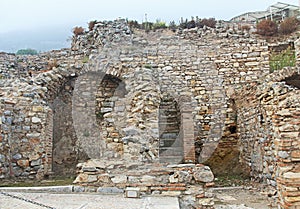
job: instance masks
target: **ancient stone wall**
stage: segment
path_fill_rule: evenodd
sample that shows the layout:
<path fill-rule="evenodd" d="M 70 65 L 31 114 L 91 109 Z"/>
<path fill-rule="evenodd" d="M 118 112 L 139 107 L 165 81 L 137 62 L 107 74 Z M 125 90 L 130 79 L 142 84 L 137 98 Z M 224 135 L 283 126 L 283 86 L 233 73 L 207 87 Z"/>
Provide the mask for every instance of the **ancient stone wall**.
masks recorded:
<path fill-rule="evenodd" d="M 296 159 L 297 152 L 286 150 L 277 141 L 286 143 L 283 127 L 298 120 L 298 107 L 291 106 L 299 94 L 299 90 L 283 83 L 284 79 L 295 74 L 298 69 L 292 68 L 270 74 L 268 45 L 265 41 L 246 31 L 242 31 L 233 25 L 218 24 L 216 28 L 199 28 L 179 31 L 175 33 L 166 30 L 146 33 L 138 30 L 130 30 L 124 20 L 97 22 L 93 30 L 73 38 L 72 50 L 64 50 L 33 57 L 23 57 L 24 62 L 14 55 L 4 54 L 0 56 L 1 76 L 1 138 L 0 173 L 2 178 L 13 176 L 35 177 L 49 175 L 53 171 L 60 175 L 75 172 L 75 163 L 91 158 L 106 161 L 129 162 L 141 165 L 146 162 L 157 163 L 163 160 L 170 163 L 193 162 L 208 162 L 216 149 L 226 153 L 228 149 L 232 149 L 232 154 L 219 155 L 220 164 L 229 159 L 240 159 L 244 167 L 253 178 L 276 186 L 276 180 L 281 191 L 288 190 L 290 177 L 294 179 L 297 168 L 294 160 L 289 161 L 292 167 L 288 173 L 280 171 L 286 165 L 279 163 L 281 159 Z M 10 69 L 21 64 L 24 68 L 24 75 Z M 295 138 L 300 124 L 291 124 L 294 128 L 291 134 Z M 287 202 L 285 192 L 280 192 L 282 205 Z M 48 63 L 56 58 L 57 64 L 47 69 Z M 28 63 L 38 63 L 38 67 L 33 70 Z M 296 116 L 285 119 L 285 111 Z M 235 168 L 225 164 L 229 172 Z"/>
<path fill-rule="evenodd" d="M 179 136 L 185 147 L 186 160 L 203 162 L 210 157 L 225 132 L 226 123 L 232 123 L 231 118 L 227 119 L 230 98 L 227 94 L 233 89 L 240 88 L 243 84 L 257 80 L 261 77 L 268 74 L 268 49 L 264 41 L 252 37 L 245 31 L 228 30 L 225 26 L 219 26 L 215 29 L 207 28 L 178 31 L 177 35 L 170 32 L 152 32 L 148 34 L 138 31 L 130 31 L 125 22 L 121 20 L 112 22 L 98 22 L 93 30 L 84 35 L 75 37 L 72 46 L 73 51 L 68 51 L 66 55 L 61 57 L 58 68 L 34 76 L 31 80 L 27 78 L 30 87 L 32 82 L 38 86 L 43 86 L 46 92 L 44 99 L 45 105 L 53 108 L 63 87 L 73 77 L 77 77 L 74 81 L 74 89 L 72 107 L 72 119 L 69 124 L 63 127 L 68 131 L 65 135 L 74 136 L 71 144 L 76 144 L 76 151 L 81 150 L 84 154 L 93 158 L 97 156 L 117 156 L 124 159 L 145 160 L 155 161 L 159 160 L 159 133 L 163 127 L 158 127 L 159 105 L 165 95 L 171 95 L 179 106 L 178 113 L 181 119 L 190 121 L 181 124 Z M 97 93 L 105 92 L 107 76 L 113 76 L 125 85 L 126 93 L 125 98 L 108 95 L 104 98 L 106 104 L 100 102 L 96 108 Z M 60 115 L 54 114 L 54 119 L 63 117 L 68 118 L 65 114 L 71 111 L 60 111 L 60 104 L 56 112 L 65 112 Z M 102 75 L 83 77 L 88 72 L 100 73 Z M 97 122 L 96 113 L 104 119 Z M 191 141 L 196 141 L 196 147 L 191 146 Z M 53 139 L 56 145 L 62 139 Z M 136 133 L 137 139 L 132 136 L 132 132 Z M 54 130 L 56 136 L 63 137 Z M 105 107 L 108 103 L 114 107 Z M 74 128 L 67 128 L 73 124 Z"/>

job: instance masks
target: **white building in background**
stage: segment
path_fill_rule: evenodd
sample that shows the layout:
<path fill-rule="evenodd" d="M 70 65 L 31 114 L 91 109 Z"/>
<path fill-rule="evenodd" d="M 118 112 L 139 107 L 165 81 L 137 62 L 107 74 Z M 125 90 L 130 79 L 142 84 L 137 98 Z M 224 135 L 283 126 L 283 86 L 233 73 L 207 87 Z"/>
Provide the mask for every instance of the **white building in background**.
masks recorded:
<path fill-rule="evenodd" d="M 277 21 L 281 21 L 286 18 L 289 17 L 298 17 L 300 14 L 299 10 L 300 0 L 299 0 L 299 4 L 298 6 L 280 2 L 277 3 L 268 7 L 266 11 L 248 12 L 235 17 L 230 20 L 232 22 L 255 22 L 259 21 L 263 19 L 271 19 Z"/>

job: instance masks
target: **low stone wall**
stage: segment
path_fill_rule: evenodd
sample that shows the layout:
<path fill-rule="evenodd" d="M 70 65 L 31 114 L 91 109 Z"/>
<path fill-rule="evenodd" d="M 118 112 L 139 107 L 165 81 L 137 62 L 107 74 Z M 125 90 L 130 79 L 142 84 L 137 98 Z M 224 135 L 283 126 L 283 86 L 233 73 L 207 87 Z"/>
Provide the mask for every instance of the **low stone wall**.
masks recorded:
<path fill-rule="evenodd" d="M 77 186 L 83 186 L 82 190 L 94 188 L 100 190 L 108 190 L 112 188 L 122 191 L 128 187 L 138 187 L 143 194 L 152 194 L 173 195 L 177 196 L 186 194 L 188 192 L 190 185 L 198 185 L 200 188 L 213 186 L 214 176 L 209 167 L 199 164 L 178 164 L 174 165 L 158 164 L 146 164 L 142 165 L 133 163 L 125 163 L 121 161 L 107 162 L 99 160 L 90 160 L 85 163 L 81 163 L 77 165 L 78 171 L 78 175 L 74 182 Z M 197 195 L 202 192 L 198 191 Z"/>

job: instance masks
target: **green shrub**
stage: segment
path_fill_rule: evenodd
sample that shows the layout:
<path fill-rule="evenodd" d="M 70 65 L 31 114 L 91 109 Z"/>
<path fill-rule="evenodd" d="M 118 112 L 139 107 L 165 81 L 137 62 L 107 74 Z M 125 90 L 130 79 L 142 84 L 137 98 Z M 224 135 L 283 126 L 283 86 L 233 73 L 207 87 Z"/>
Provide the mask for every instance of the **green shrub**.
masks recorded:
<path fill-rule="evenodd" d="M 155 20 L 157 21 L 153 24 L 152 29 L 154 30 L 158 29 L 162 29 L 167 28 L 166 23 L 158 19 L 159 20 Z"/>
<path fill-rule="evenodd" d="M 37 55 L 38 53 L 36 50 L 28 48 L 29 49 L 21 49 L 16 52 L 17 55 Z"/>
<path fill-rule="evenodd" d="M 278 25 L 273 21 L 269 19 L 264 19 L 266 20 L 263 20 L 257 23 L 257 34 L 264 36 L 272 36 L 277 34 L 278 30 Z"/>
<path fill-rule="evenodd" d="M 87 63 L 89 61 L 89 57 L 88 56 L 84 56 L 82 62 L 83 63 Z"/>
<path fill-rule="evenodd" d="M 275 70 L 279 70 L 285 67 L 291 66 L 291 67 L 295 66 L 296 62 L 296 58 L 295 53 L 291 48 L 287 48 L 287 49 L 279 53 L 271 53 L 269 60 L 270 70 L 270 72 L 274 72 Z"/>
<path fill-rule="evenodd" d="M 153 23 L 151 22 L 143 22 L 141 26 L 141 29 L 143 29 L 147 32 L 149 32 L 152 28 L 153 30 Z"/>

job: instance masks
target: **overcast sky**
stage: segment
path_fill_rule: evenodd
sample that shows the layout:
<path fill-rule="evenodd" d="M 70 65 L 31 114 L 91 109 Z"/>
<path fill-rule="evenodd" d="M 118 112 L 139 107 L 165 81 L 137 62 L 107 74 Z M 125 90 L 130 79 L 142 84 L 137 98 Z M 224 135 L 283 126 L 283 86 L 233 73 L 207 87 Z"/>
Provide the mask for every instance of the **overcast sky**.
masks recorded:
<path fill-rule="evenodd" d="M 119 17 L 138 20 L 139 22 L 143 21 L 146 13 L 149 21 L 153 21 L 160 19 L 168 22 L 172 20 L 178 22 L 180 17 L 189 18 L 192 16 L 207 17 L 213 17 L 217 19 L 229 20 L 231 18 L 245 12 L 252 11 L 265 10 L 268 6 L 278 2 L 274 0 L 105 0 L 16 0 L 0 0 L 0 33 L 24 29 L 32 29 L 56 26 L 72 25 L 71 27 L 78 25 L 86 27 L 87 22 L 94 19 L 101 20 L 112 20 Z M 298 5 L 298 0 L 281 0 L 281 2 Z"/>

